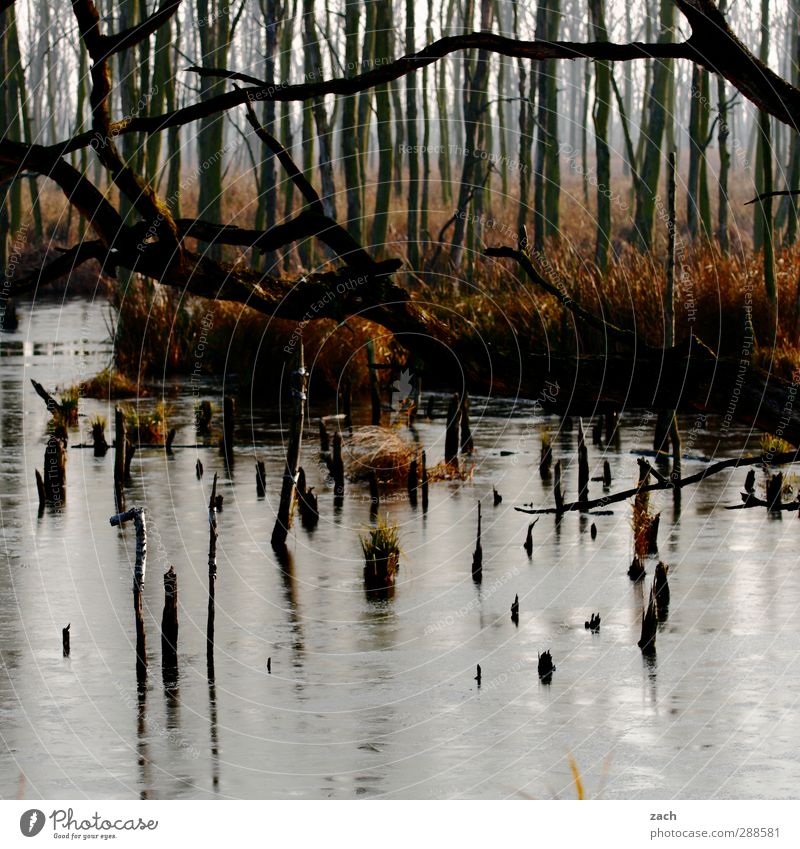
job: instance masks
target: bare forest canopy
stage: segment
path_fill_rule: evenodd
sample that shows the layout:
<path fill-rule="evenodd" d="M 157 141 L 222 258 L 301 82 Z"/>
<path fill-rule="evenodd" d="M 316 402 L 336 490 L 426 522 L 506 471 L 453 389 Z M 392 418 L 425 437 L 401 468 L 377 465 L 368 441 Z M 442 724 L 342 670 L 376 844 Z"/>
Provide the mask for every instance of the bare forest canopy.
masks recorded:
<path fill-rule="evenodd" d="M 244 304 L 268 316 L 292 320 L 365 318 L 387 329 L 413 354 L 474 389 L 498 386 L 534 397 L 546 381 L 557 380 L 586 404 L 671 410 L 685 405 L 722 413 L 800 444 L 800 418 L 794 404 L 796 386 L 753 359 L 754 345 L 727 359 L 690 333 L 678 339 L 671 305 L 675 276 L 674 216 L 659 193 L 671 149 L 685 149 L 688 231 L 728 248 L 728 176 L 746 158 L 755 183 L 754 242 L 763 255 L 763 286 L 776 322 L 779 308 L 774 265 L 775 223 L 794 241 L 797 215 L 791 193 L 800 189 L 798 4 L 715 4 L 707 0 L 664 0 L 634 4 L 554 0 L 538 5 L 503 0 L 444 0 L 438 3 L 196 0 L 49 3 L 0 0 L 2 100 L 0 239 L 4 256 L 3 304 L 92 262 L 121 282 L 135 274 L 191 295 Z M 608 267 L 612 233 L 611 150 L 620 150 L 633 195 L 632 241 L 643 254 L 652 253 L 657 230 L 670 232 L 664 343 L 654 348 L 567 297 L 549 270 L 548 253 L 560 236 L 561 160 L 580 158 L 596 198 L 596 235 L 592 263 L 601 278 Z M 457 334 L 412 286 L 435 264 L 455 281 L 474 272 L 474 258 L 483 248 L 488 191 L 494 181 L 516 210 L 514 227 L 485 255 L 515 287 L 555 295 L 577 326 L 603 340 L 604 356 L 560 356 L 505 347 L 492 351 L 467 331 Z M 21 230 L 43 235 L 41 200 L 45 184 L 56 186 L 81 218 L 80 239 L 27 274 L 13 272 L 14 246 Z M 433 190 L 441 191 L 454 211 L 435 237 L 428 213 Z M 401 245 L 389 232 L 391 203 L 402 193 L 406 233 Z M 226 216 L 231 192 L 244 193 L 252 215 L 247 226 Z M 713 162 L 718 169 L 717 220 L 713 222 L 708 173 Z M 421 248 L 434 243 L 433 259 Z"/>

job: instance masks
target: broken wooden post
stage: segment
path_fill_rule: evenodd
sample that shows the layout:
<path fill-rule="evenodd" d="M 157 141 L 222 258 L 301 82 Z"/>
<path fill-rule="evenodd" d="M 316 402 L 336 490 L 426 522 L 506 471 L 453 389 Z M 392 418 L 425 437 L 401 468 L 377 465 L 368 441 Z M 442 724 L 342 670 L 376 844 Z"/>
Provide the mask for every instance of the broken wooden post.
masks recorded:
<path fill-rule="evenodd" d="M 134 521 L 136 540 L 136 555 L 133 579 L 133 600 L 136 630 L 136 658 L 137 680 L 141 686 L 145 681 L 147 664 L 144 623 L 142 609 L 142 592 L 145 580 L 147 547 L 146 526 L 145 512 L 143 508 L 134 507 L 110 517 L 110 525 L 119 526 L 128 521 Z"/>
<path fill-rule="evenodd" d="M 605 487 L 610 487 L 612 482 L 612 478 L 611 473 L 610 464 L 608 460 L 604 460 L 603 469 L 603 483 Z"/>
<path fill-rule="evenodd" d="M 410 505 L 415 508 L 417 504 L 418 472 L 417 459 L 415 456 L 410 463 L 407 484 L 407 488 Z"/>
<path fill-rule="evenodd" d="M 62 645 L 63 657 L 69 657 L 70 653 L 70 631 L 71 623 L 62 629 Z"/>
<path fill-rule="evenodd" d="M 660 560 L 655 569 L 654 580 L 654 594 L 658 619 L 664 618 L 669 606 L 670 600 L 670 590 L 668 580 L 668 575 L 669 567 Z"/>
<path fill-rule="evenodd" d="M 597 533 L 597 529 L 596 525 L 593 521 L 590 528 L 590 535 L 592 540 L 596 539 Z"/>
<path fill-rule="evenodd" d="M 478 521 L 476 547 L 473 555 L 472 568 L 472 575 L 473 579 L 476 583 L 480 583 L 482 579 L 482 556 L 481 533 L 481 504 L 478 500 Z"/>
<path fill-rule="evenodd" d="M 680 480 L 682 471 L 681 466 L 681 442 L 679 429 L 678 425 L 677 414 L 673 411 L 670 424 L 669 437 L 672 448 L 672 462 L 671 479 L 674 483 Z M 674 497 L 679 498 L 681 489 L 678 485 L 673 490 Z"/>
<path fill-rule="evenodd" d="M 209 535 L 208 570 L 207 638 L 207 663 L 209 670 L 213 672 L 214 658 L 215 618 L 215 588 L 217 573 L 216 548 L 218 536 L 217 524 L 216 503 L 217 474 L 215 472 L 208 508 Z"/>
<path fill-rule="evenodd" d="M 380 389 L 374 344 L 373 340 L 368 340 L 366 343 L 369 376 L 372 417 L 371 421 L 373 426 L 379 426 L 381 422 L 381 404 Z"/>
<path fill-rule="evenodd" d="M 585 621 L 585 629 L 589 630 L 593 633 L 599 633 L 600 627 L 600 621 L 601 621 L 599 613 L 597 614 L 591 613 L 589 621 Z"/>
<path fill-rule="evenodd" d="M 634 554 L 634 556 L 630 566 L 629 565 L 628 574 L 629 578 L 634 582 L 642 579 L 646 573 L 644 566 L 639 558 L 638 554 Z"/>
<path fill-rule="evenodd" d="M 783 479 L 783 472 L 779 472 L 770 476 L 767 482 L 766 498 L 768 511 L 780 510 L 782 501 Z"/>
<path fill-rule="evenodd" d="M 204 470 L 203 465 L 199 457 L 196 461 L 196 476 L 199 481 L 202 478 Z"/>
<path fill-rule="evenodd" d="M 212 418 L 212 406 L 209 400 L 205 400 L 200 403 L 196 409 L 196 429 L 199 434 L 207 436 L 210 432 L 210 426 Z"/>
<path fill-rule="evenodd" d="M 538 519 L 528 524 L 526 538 L 524 543 L 524 547 L 529 558 L 532 556 L 533 543 L 532 540 L 532 530 Z"/>
<path fill-rule="evenodd" d="M 480 687 L 482 679 L 482 672 L 480 664 L 477 664 L 476 676 L 473 678 L 477 682 L 477 686 Z"/>
<path fill-rule="evenodd" d="M 66 495 L 66 482 L 65 478 L 66 454 L 63 441 L 52 435 L 48 440 L 45 452 L 44 465 L 44 486 L 45 498 L 48 503 L 58 506 L 62 504 Z"/>
<path fill-rule="evenodd" d="M 546 651 L 538 655 L 538 676 L 541 682 L 548 685 L 551 682 L 553 673 L 557 670 L 553 663 L 550 650 L 546 650 Z"/>
<path fill-rule="evenodd" d="M 93 455 L 96 457 L 104 457 L 108 449 L 108 444 L 105 437 L 105 419 L 99 416 L 91 423 L 91 432 L 93 443 Z"/>
<path fill-rule="evenodd" d="M 118 406 L 115 410 L 115 437 L 114 480 L 115 502 L 119 512 L 124 511 L 124 491 L 126 460 L 125 462 L 125 451 L 127 439 L 127 428 L 124 413 Z"/>
<path fill-rule="evenodd" d="M 220 446 L 221 452 L 225 458 L 226 462 L 229 466 L 233 463 L 233 459 L 235 416 L 235 410 L 234 399 L 230 396 L 225 396 L 223 402 L 223 436 Z"/>
<path fill-rule="evenodd" d="M 746 476 L 744 487 L 746 493 L 753 494 L 755 491 L 755 471 L 752 469 L 750 469 Z"/>
<path fill-rule="evenodd" d="M 421 454 L 421 485 L 422 507 L 423 513 L 427 512 L 428 506 L 428 487 L 429 483 L 426 460 L 426 452 L 423 450 Z"/>
<path fill-rule="evenodd" d="M 448 409 L 445 439 L 445 463 L 450 466 L 458 467 L 459 434 L 460 416 L 460 405 L 458 395 L 454 393 L 451 398 Z"/>
<path fill-rule="evenodd" d="M 35 475 L 38 495 L 39 503 L 39 510 L 40 514 L 44 511 L 46 504 L 46 497 L 44 484 L 42 476 L 38 469 L 35 469 Z"/>
<path fill-rule="evenodd" d="M 495 507 L 502 503 L 502 496 L 493 485 L 492 491 L 493 493 L 493 506 Z"/>
<path fill-rule="evenodd" d="M 465 390 L 460 407 L 460 443 L 461 453 L 466 454 L 471 454 L 474 450 L 474 445 L 469 416 L 469 412 L 470 402 L 468 393 Z"/>
<path fill-rule="evenodd" d="M 334 499 L 342 499 L 344 495 L 345 482 L 344 477 L 344 467 L 342 457 L 342 439 L 340 431 L 337 430 L 334 434 L 333 441 L 333 454 L 330 462 L 329 467 L 334 483 Z"/>
<path fill-rule="evenodd" d="M 261 498 L 265 497 L 266 491 L 266 471 L 265 464 L 262 460 L 256 459 L 256 483 L 257 497 Z"/>
<path fill-rule="evenodd" d="M 564 503 L 562 485 L 561 462 L 560 460 L 556 462 L 554 469 L 554 496 L 557 518 L 563 513 Z"/>
<path fill-rule="evenodd" d="M 172 427 L 168 432 L 165 443 L 165 451 L 167 455 L 172 455 L 172 445 L 174 441 L 176 434 L 176 429 Z"/>
<path fill-rule="evenodd" d="M 588 450 L 586 446 L 582 418 L 579 417 L 578 422 L 578 501 L 581 505 L 581 511 L 588 510 L 588 500 L 589 477 Z"/>
<path fill-rule="evenodd" d="M 165 596 L 161 627 L 162 665 L 165 674 L 170 673 L 174 674 L 177 670 L 178 615 L 177 577 L 172 564 L 164 575 L 164 588 Z"/>
<path fill-rule="evenodd" d="M 299 466 L 296 487 L 298 502 L 298 507 L 301 517 L 301 521 L 304 527 L 311 528 L 315 527 L 319 520 L 318 503 L 317 496 L 314 494 L 313 487 L 307 488 L 305 472 L 303 468 Z"/>
<path fill-rule="evenodd" d="M 641 636 L 638 642 L 638 645 L 643 653 L 653 653 L 655 649 L 657 626 L 657 621 L 656 608 L 653 588 L 651 587 L 647 609 L 643 611 L 642 618 Z"/>
<path fill-rule="evenodd" d="M 511 606 L 511 618 L 515 625 L 518 625 L 519 619 L 519 603 L 518 594 L 515 594 L 515 599 Z"/>
<path fill-rule="evenodd" d="M 322 418 L 320 418 L 318 423 L 319 427 L 320 449 L 321 453 L 328 453 L 330 450 L 330 441 L 326 427 Z"/>
<path fill-rule="evenodd" d="M 289 430 L 289 438 L 286 456 L 286 464 L 282 483 L 280 501 L 271 540 L 273 549 L 281 549 L 285 547 L 291 520 L 291 515 L 295 492 L 296 477 L 300 457 L 306 392 L 307 372 L 304 365 L 304 354 L 302 341 L 298 346 L 295 358 L 295 367 L 292 373 L 291 388 L 292 403 Z"/>

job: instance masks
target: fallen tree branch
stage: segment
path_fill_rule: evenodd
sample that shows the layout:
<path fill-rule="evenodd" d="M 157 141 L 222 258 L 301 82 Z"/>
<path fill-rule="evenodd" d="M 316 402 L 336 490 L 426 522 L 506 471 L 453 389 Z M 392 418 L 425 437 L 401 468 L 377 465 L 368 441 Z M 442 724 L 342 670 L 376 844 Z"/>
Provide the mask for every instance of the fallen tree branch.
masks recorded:
<path fill-rule="evenodd" d="M 728 468 L 734 467 L 760 465 L 765 462 L 764 455 L 756 457 L 744 457 L 730 459 L 713 463 L 701 472 L 677 480 L 663 479 L 651 484 L 644 483 L 630 489 L 585 502 L 571 502 L 563 505 L 561 512 L 590 510 L 595 507 L 604 507 L 609 504 L 624 501 L 643 493 L 671 488 L 680 489 L 697 483 Z M 800 462 L 800 452 L 783 452 L 773 456 L 770 461 L 773 466 Z M 555 508 L 534 509 L 522 507 L 514 507 L 517 512 L 529 514 L 554 514 L 560 511 Z"/>

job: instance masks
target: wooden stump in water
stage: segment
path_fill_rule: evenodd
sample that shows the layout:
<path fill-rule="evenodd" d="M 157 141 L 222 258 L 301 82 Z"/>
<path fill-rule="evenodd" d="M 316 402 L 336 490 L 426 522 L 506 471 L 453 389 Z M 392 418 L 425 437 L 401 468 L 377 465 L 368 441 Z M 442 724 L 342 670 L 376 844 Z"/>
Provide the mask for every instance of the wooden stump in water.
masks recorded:
<path fill-rule="evenodd" d="M 782 502 L 783 476 L 782 471 L 770 476 L 767 482 L 767 499 L 768 510 L 779 510 Z"/>
<path fill-rule="evenodd" d="M 588 451 L 585 441 L 585 437 L 582 419 L 578 418 L 578 500 L 581 505 L 581 512 L 587 509 L 588 500 L 589 476 Z"/>
<path fill-rule="evenodd" d="M 257 497 L 261 498 L 265 497 L 266 491 L 266 472 L 265 463 L 260 460 L 256 460 L 256 483 Z"/>
<path fill-rule="evenodd" d="M 416 507 L 417 503 L 418 476 L 417 461 L 416 456 L 410 463 L 407 484 L 407 489 L 409 498 L 409 502 L 412 507 Z"/>
<path fill-rule="evenodd" d="M 286 464 L 282 481 L 279 505 L 271 539 L 273 550 L 285 547 L 291 521 L 292 509 L 295 493 L 296 477 L 300 458 L 306 389 L 307 373 L 304 364 L 303 346 L 300 342 L 295 357 L 295 367 L 292 373 L 291 390 L 292 401 L 288 443 L 286 457 Z"/>
<path fill-rule="evenodd" d="M 592 444 L 597 446 L 601 445 L 602 433 L 603 422 L 601 418 L 598 418 L 592 426 Z"/>
<path fill-rule="evenodd" d="M 209 400 L 203 400 L 198 406 L 196 412 L 196 429 L 199 434 L 206 435 L 210 433 L 210 426 L 212 418 L 212 406 Z"/>
<path fill-rule="evenodd" d="M 62 647 L 63 657 L 69 657 L 70 653 L 70 630 L 71 624 L 69 624 L 64 628 L 62 630 Z"/>
<path fill-rule="evenodd" d="M 118 406 L 115 410 L 115 435 L 114 480 L 115 500 L 118 512 L 122 512 L 124 508 L 124 489 L 126 464 L 125 453 L 127 441 L 127 428 L 124 413 Z"/>
<path fill-rule="evenodd" d="M 538 655 L 538 667 L 537 665 L 538 676 L 541 682 L 547 684 L 551 683 L 553 673 L 557 670 L 553 663 L 550 650 L 546 650 L 546 651 Z"/>
<path fill-rule="evenodd" d="M 172 455 L 172 445 L 174 441 L 176 434 L 176 429 L 172 428 L 168 432 L 165 443 L 165 450 L 167 455 Z"/>
<path fill-rule="evenodd" d="M 372 418 L 371 419 L 373 426 L 379 426 L 381 422 L 381 403 L 380 388 L 377 365 L 375 358 L 374 342 L 368 339 L 366 346 L 369 374 L 370 391 Z"/>
<path fill-rule="evenodd" d="M 64 444 L 61 439 L 51 435 L 47 443 L 44 461 L 44 488 L 45 498 L 48 503 L 58 506 L 64 502 L 66 494 L 66 454 Z"/>
<path fill-rule="evenodd" d="M 526 538 L 524 543 L 524 547 L 529 558 L 532 556 L 533 543 L 532 540 L 532 530 L 538 519 L 528 524 Z"/>
<path fill-rule="evenodd" d="M 591 524 L 590 531 L 590 535 L 592 540 L 596 539 L 597 535 L 597 528 L 595 523 L 594 522 Z"/>
<path fill-rule="evenodd" d="M 454 393 L 451 398 L 448 409 L 445 439 L 445 464 L 452 466 L 458 467 L 459 434 L 460 416 L 460 407 L 458 395 Z"/>
<path fill-rule="evenodd" d="M 653 516 L 646 529 L 645 534 L 647 545 L 647 554 L 658 554 L 658 542 L 657 540 L 660 523 L 660 513 Z"/>
<path fill-rule="evenodd" d="M 39 510 L 40 514 L 44 511 L 47 499 L 46 498 L 44 483 L 42 476 L 38 469 L 35 469 L 35 475 L 38 495 L 39 503 Z"/>
<path fill-rule="evenodd" d="M 589 621 L 585 621 L 585 629 L 589 630 L 593 633 L 599 633 L 601 619 L 599 613 L 591 613 Z"/>
<path fill-rule="evenodd" d="M 645 569 L 638 555 L 634 555 L 633 560 L 628 570 L 628 575 L 631 580 L 636 581 L 643 579 L 646 573 Z"/>
<path fill-rule="evenodd" d="M 668 579 L 668 573 L 669 567 L 660 560 L 655 569 L 654 580 L 654 596 L 659 620 L 667 612 L 670 601 L 670 591 Z"/>
<path fill-rule="evenodd" d="M 561 460 L 556 462 L 554 469 L 554 496 L 557 518 L 560 517 L 563 512 L 564 502 L 562 486 Z"/>
<path fill-rule="evenodd" d="M 641 635 L 638 644 L 643 653 L 653 653 L 655 648 L 657 625 L 656 605 L 652 586 L 649 597 L 648 605 L 642 616 L 642 622 Z"/>
<path fill-rule="evenodd" d="M 421 456 L 421 487 L 422 507 L 423 513 L 427 512 L 428 506 L 428 489 L 429 483 L 426 460 L 426 453 L 423 449 Z"/>
<path fill-rule="evenodd" d="M 199 481 L 202 478 L 204 470 L 203 465 L 199 457 L 196 461 L 196 476 Z"/>
<path fill-rule="evenodd" d="M 476 583 L 480 583 L 482 579 L 482 555 L 481 532 L 481 505 L 479 500 L 478 505 L 478 520 L 476 546 L 473 556 L 472 567 L 472 575 L 473 579 Z"/>
<path fill-rule="evenodd" d="M 470 400 L 468 394 L 465 392 L 460 404 L 460 443 L 461 453 L 466 454 L 471 454 L 474 450 L 474 443 L 470 424 L 469 415 Z"/>
<path fill-rule="evenodd" d="M 165 596 L 161 627 L 162 667 L 165 672 L 177 670 L 178 617 L 178 598 L 177 577 L 172 565 L 164 575 L 164 588 Z"/>
<path fill-rule="evenodd" d="M 333 449 L 332 456 L 328 462 L 329 470 L 333 479 L 334 485 L 334 499 L 340 499 L 344 497 L 345 485 L 344 467 L 342 457 L 342 439 L 340 431 L 337 430 L 334 434 L 333 441 Z"/>
<path fill-rule="evenodd" d="M 104 457 L 108 450 L 108 444 L 105 437 L 105 426 L 104 421 L 94 421 L 91 426 L 91 431 L 93 443 L 93 453 L 95 457 Z"/>
<path fill-rule="evenodd" d="M 145 684 L 147 666 L 145 629 L 142 608 L 142 592 L 145 580 L 147 548 L 146 520 L 143 508 L 134 507 L 126 511 L 115 515 L 110 518 L 110 525 L 119 526 L 128 521 L 134 521 L 136 536 L 136 556 L 133 579 L 133 599 L 136 633 L 136 664 L 137 680 L 141 689 Z"/>
<path fill-rule="evenodd" d="M 435 402 L 433 396 L 429 396 L 427 401 L 426 408 L 426 416 L 429 420 L 434 418 L 434 406 Z"/>
<path fill-rule="evenodd" d="M 301 521 L 304 526 L 309 529 L 315 527 L 319 520 L 318 503 L 317 496 L 314 494 L 313 487 L 307 488 L 305 471 L 301 466 L 298 470 L 296 489 L 297 489 L 298 507 L 301 517 Z"/>
<path fill-rule="evenodd" d="M 610 487 L 612 482 L 612 478 L 611 473 L 610 464 L 608 460 L 604 460 L 603 469 L 603 483 L 605 487 Z"/>
<path fill-rule="evenodd" d="M 235 409 L 234 400 L 231 396 L 225 396 L 223 403 L 223 435 L 220 447 L 222 453 L 228 465 L 233 464 L 234 450 Z"/>
<path fill-rule="evenodd" d="M 319 428 L 320 450 L 323 453 L 328 453 L 330 450 L 330 442 L 328 433 L 324 422 L 320 417 L 318 424 Z"/>
<path fill-rule="evenodd" d="M 515 594 L 515 599 L 511 606 L 511 618 L 513 623 L 518 625 L 519 619 L 519 603 L 518 594 Z"/>

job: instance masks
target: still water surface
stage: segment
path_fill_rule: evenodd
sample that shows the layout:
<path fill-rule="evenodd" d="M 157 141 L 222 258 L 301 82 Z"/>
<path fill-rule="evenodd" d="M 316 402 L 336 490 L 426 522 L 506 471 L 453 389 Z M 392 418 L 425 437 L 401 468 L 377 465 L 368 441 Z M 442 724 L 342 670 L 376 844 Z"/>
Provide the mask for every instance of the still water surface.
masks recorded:
<path fill-rule="evenodd" d="M 574 797 L 568 757 L 574 756 L 589 796 L 609 798 L 796 797 L 800 771 L 800 580 L 797 515 L 768 516 L 761 510 L 725 511 L 738 501 L 745 470 L 725 472 L 685 491 L 679 507 L 659 492 L 661 558 L 670 564 L 671 608 L 659 632 L 655 659 L 645 660 L 637 647 L 641 604 L 655 565 L 649 562 L 645 588 L 626 577 L 631 551 L 630 505 L 615 504 L 611 515 L 542 517 L 534 529 L 532 559 L 522 548 L 528 518 L 512 509 L 526 501 L 549 507 L 553 493 L 536 472 L 541 426 L 554 429 L 554 456 L 565 460 L 567 494 L 576 490 L 576 433 L 536 414 L 532 402 L 473 399 L 476 453 L 472 480 L 432 484 L 428 514 L 398 498 L 381 508 L 399 523 L 403 553 L 394 599 L 375 603 L 364 596 L 358 535 L 368 523 L 367 490 L 354 484 L 338 511 L 320 467 L 313 418 L 303 463 L 320 496 L 321 522 L 311 534 L 298 524 L 289 537 L 290 564 L 279 564 L 269 544 L 283 464 L 280 411 L 242 408 L 233 477 L 216 450 L 200 447 L 137 451 L 126 499 L 148 511 L 149 551 L 145 593 L 149 672 L 145 695 L 136 693 L 131 595 L 134 531 L 111 528 L 113 455 L 97 460 L 89 450 L 69 448 L 67 503 L 38 515 L 34 470 L 42 467 L 48 413 L 29 382 L 65 386 L 96 372 L 109 361 L 110 346 L 102 307 L 85 301 L 24 306 L 19 331 L 0 336 L 0 796 L 4 798 Z M 210 683 L 206 667 L 207 503 L 214 471 L 226 500 L 219 521 L 215 679 Z M 160 667 L 161 576 L 171 563 L 179 574 L 180 668 L 177 690 L 165 690 Z M 617 488 L 632 484 L 637 451 L 647 450 L 652 427 L 634 410 L 623 415 L 619 445 L 589 451 L 594 476 L 608 458 Z M 681 421 L 687 454 L 731 457 L 747 443 L 745 431 L 731 429 L 721 450 L 717 422 L 698 432 L 691 416 Z M 178 445 L 194 444 L 194 392 L 187 384 L 169 402 Z M 443 455 L 442 419 L 418 423 L 417 434 L 433 463 Z M 483 503 L 483 584 L 476 587 L 470 573 L 478 498 Z M 87 441 L 88 421 L 97 412 L 114 419 L 106 402 L 85 400 L 71 445 Z M 537 652 L 550 648 L 558 668 L 549 687 L 536 679 Z M 267 460 L 268 497 L 256 497 L 253 456 Z M 71 622 L 71 658 L 61 657 L 61 628 Z M 599 636 L 585 630 L 584 622 L 596 610 L 603 618 Z M 200 392 L 219 407 L 222 386 L 207 385 Z M 515 593 L 521 601 L 518 628 L 508 615 Z M 492 484 L 503 494 L 502 505 L 492 507 Z M 701 461 L 688 459 L 683 473 L 702 469 Z M 202 481 L 194 473 L 198 455 L 206 468 Z M 482 687 L 473 680 L 478 662 L 483 667 Z"/>

